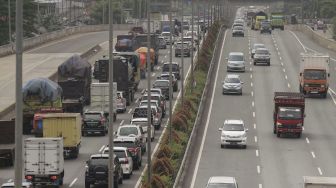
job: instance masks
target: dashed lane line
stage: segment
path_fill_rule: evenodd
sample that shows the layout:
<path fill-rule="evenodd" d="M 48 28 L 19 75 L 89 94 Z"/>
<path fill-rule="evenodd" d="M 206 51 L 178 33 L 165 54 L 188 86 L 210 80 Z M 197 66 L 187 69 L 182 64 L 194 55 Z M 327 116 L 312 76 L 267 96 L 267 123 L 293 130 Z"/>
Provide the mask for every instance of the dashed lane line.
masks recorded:
<path fill-rule="evenodd" d="M 255 130 L 257 127 L 255 123 L 253 123 L 255 124 L 253 125 Z"/>
<path fill-rule="evenodd" d="M 323 175 L 322 171 L 320 167 L 317 168 L 320 175 Z"/>
<path fill-rule="evenodd" d="M 79 178 L 75 178 L 70 184 L 69 187 L 72 187 L 78 179 Z"/>
<path fill-rule="evenodd" d="M 258 140 L 257 136 L 254 136 L 254 139 L 257 144 Z"/>
<path fill-rule="evenodd" d="M 291 88 L 291 86 L 288 82 L 288 88 Z"/>
<path fill-rule="evenodd" d="M 252 114 L 255 119 L 255 112 L 252 113 Z"/>
<path fill-rule="evenodd" d="M 251 93 L 252 98 L 254 94 L 252 90 Z"/>
<path fill-rule="evenodd" d="M 308 138 L 309 137 L 306 137 L 306 141 L 309 145 L 310 142 Z"/>
<path fill-rule="evenodd" d="M 261 166 L 257 165 L 257 173 L 260 174 L 261 172 L 260 167 Z"/>
<path fill-rule="evenodd" d="M 255 105 L 254 101 L 252 101 L 252 107 L 256 106 Z"/>
<path fill-rule="evenodd" d="M 259 154 L 259 151 L 257 149 L 256 151 L 256 155 L 258 158 Z"/>
<path fill-rule="evenodd" d="M 311 154 L 313 158 L 316 158 L 314 151 L 311 151 Z"/>
<path fill-rule="evenodd" d="M 129 109 L 128 113 L 130 114 L 132 112 L 132 108 L 130 109 Z"/>
<path fill-rule="evenodd" d="M 120 126 L 122 126 L 124 122 L 124 120 L 122 120 L 120 124 Z"/>
<path fill-rule="evenodd" d="M 99 149 L 99 153 L 101 153 L 105 147 L 105 145 L 104 145 Z"/>

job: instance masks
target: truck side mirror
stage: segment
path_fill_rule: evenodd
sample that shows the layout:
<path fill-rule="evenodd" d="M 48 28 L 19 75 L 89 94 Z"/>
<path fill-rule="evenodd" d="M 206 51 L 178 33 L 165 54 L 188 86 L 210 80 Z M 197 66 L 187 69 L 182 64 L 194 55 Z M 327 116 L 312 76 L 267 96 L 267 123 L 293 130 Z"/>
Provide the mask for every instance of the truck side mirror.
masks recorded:
<path fill-rule="evenodd" d="M 300 73 L 300 76 L 302 76 L 302 73 Z"/>
<path fill-rule="evenodd" d="M 328 77 L 330 77 L 330 73 L 328 73 Z"/>
<path fill-rule="evenodd" d="M 222 128 L 217 129 L 220 131 L 222 131 Z"/>

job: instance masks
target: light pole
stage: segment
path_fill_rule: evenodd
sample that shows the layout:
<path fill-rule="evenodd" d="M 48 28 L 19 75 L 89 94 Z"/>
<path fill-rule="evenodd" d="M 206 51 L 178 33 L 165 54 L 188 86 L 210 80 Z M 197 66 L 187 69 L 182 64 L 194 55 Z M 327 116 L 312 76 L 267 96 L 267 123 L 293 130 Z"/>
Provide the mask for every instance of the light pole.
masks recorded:
<path fill-rule="evenodd" d="M 184 18 L 184 10 L 183 6 L 184 4 L 184 0 L 181 0 L 181 70 L 182 68 L 181 77 L 181 95 L 182 107 L 184 104 L 184 38 L 183 40 L 184 33 L 183 24 L 184 20 L 183 16 Z"/>
<path fill-rule="evenodd" d="M 12 47 L 12 37 L 11 34 L 12 36 L 11 25 L 11 4 L 10 6 L 11 2 L 12 1 L 8 0 L 8 23 L 9 25 L 8 29 L 9 39 L 9 43 Z"/>
<path fill-rule="evenodd" d="M 191 58 L 191 85 L 192 83 L 191 87 L 191 91 L 193 91 L 194 83 L 194 0 L 191 1 L 192 11 L 192 16 L 191 21 L 192 29 L 191 33 L 192 31 L 192 39 L 191 44 L 192 42 Z"/>
<path fill-rule="evenodd" d="M 173 96 L 172 85 L 172 45 L 172 37 L 174 29 L 173 27 L 172 16 L 172 0 L 170 0 L 170 9 L 169 13 L 170 31 L 170 48 L 169 65 L 169 142 L 172 143 L 172 100 Z"/>
<path fill-rule="evenodd" d="M 196 4 L 197 8 L 197 19 L 198 17 L 197 22 L 197 42 L 198 40 L 197 47 L 197 61 L 199 61 L 199 57 L 200 53 L 199 54 L 200 40 L 200 36 L 199 38 L 200 34 L 200 28 L 199 30 L 200 26 L 199 24 L 200 20 L 200 16 L 199 5 L 199 0 L 197 0 Z"/>

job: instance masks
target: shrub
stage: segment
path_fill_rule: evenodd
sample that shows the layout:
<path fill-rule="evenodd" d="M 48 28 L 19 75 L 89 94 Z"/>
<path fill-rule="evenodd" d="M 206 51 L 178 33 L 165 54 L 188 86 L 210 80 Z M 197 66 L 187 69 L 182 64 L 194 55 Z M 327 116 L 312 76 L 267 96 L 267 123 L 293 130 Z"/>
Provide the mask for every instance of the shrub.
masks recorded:
<path fill-rule="evenodd" d="M 160 148 L 157 154 L 157 158 L 170 158 L 172 154 L 172 152 L 168 145 L 166 144 L 165 144 L 161 147 Z"/>
<path fill-rule="evenodd" d="M 154 160 L 152 168 L 154 174 L 157 174 L 161 176 L 163 175 L 170 176 L 173 174 L 174 170 L 172 165 L 169 159 L 170 158 L 165 157 L 158 159 L 158 158 Z"/>

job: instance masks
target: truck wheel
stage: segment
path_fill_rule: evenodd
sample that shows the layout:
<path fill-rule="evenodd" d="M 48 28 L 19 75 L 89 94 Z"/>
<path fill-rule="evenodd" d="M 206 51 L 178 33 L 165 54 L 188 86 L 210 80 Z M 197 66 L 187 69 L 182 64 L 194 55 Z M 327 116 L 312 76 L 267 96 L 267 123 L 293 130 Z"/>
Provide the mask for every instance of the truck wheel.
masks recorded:
<path fill-rule="evenodd" d="M 301 138 L 302 133 L 301 135 L 301 133 L 297 133 L 297 138 Z"/>
<path fill-rule="evenodd" d="M 322 96 L 322 98 L 327 98 L 327 93 L 323 93 Z"/>
<path fill-rule="evenodd" d="M 276 127 L 274 125 L 273 129 L 273 133 L 276 134 Z"/>

